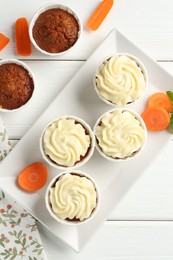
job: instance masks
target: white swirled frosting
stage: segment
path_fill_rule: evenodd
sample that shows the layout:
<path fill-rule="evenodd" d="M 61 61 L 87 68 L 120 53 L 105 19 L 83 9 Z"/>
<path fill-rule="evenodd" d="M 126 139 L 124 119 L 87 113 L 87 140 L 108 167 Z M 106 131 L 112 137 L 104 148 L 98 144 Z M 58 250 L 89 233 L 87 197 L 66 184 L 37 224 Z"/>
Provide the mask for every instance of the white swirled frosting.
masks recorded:
<path fill-rule="evenodd" d="M 132 155 L 132 154 L 140 149 L 144 143 L 146 137 L 145 132 L 138 119 L 136 119 L 134 115 L 128 111 L 118 110 L 109 113 L 103 116 L 101 121 L 101 125 L 98 125 L 95 132 L 99 145 L 101 149 L 107 156 L 115 158 L 125 158 Z"/>
<path fill-rule="evenodd" d="M 50 159 L 59 165 L 69 167 L 74 166 L 81 158 L 81 156 L 85 156 L 90 146 L 90 138 L 89 134 L 86 134 L 85 129 L 80 123 L 76 123 L 74 119 L 69 119 L 63 118 L 57 121 L 56 121 L 49 126 L 46 130 L 43 137 L 43 145 L 45 153 L 50 157 Z"/>
<path fill-rule="evenodd" d="M 96 85 L 101 96 L 105 99 L 119 106 L 124 106 L 129 103 L 134 101 L 139 98 L 145 89 L 146 88 L 146 84 L 143 73 L 137 64 L 133 59 L 129 57 L 124 55 L 114 56 L 109 59 L 102 64 L 97 70 L 95 75 Z"/>
<path fill-rule="evenodd" d="M 67 218 L 71 220 L 75 219 L 79 219 L 81 222 L 85 219 L 89 218 L 92 212 L 96 208 L 97 200 L 97 195 L 95 187 L 92 181 L 87 178 L 68 173 L 61 176 L 56 183 L 55 186 L 50 189 L 50 193 L 49 198 L 53 212 L 61 219 L 65 220 Z"/>

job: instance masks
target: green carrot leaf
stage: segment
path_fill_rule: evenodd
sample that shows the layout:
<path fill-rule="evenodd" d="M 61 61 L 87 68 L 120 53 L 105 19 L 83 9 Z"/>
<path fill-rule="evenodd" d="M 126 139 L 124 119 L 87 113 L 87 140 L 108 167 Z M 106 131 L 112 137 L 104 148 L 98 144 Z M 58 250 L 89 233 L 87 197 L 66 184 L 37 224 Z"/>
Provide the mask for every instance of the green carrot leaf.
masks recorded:
<path fill-rule="evenodd" d="M 171 114 L 170 121 L 169 129 L 172 134 L 173 132 L 173 114 Z"/>
<path fill-rule="evenodd" d="M 173 92 L 171 91 L 166 91 L 166 93 L 173 103 Z"/>

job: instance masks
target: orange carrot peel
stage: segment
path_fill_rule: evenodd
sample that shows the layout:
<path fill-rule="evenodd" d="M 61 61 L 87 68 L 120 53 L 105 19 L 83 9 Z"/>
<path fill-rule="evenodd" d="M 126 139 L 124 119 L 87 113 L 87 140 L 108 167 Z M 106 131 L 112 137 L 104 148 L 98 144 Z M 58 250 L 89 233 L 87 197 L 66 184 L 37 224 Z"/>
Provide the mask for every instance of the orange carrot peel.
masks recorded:
<path fill-rule="evenodd" d="M 31 53 L 31 43 L 29 35 L 29 31 L 28 22 L 26 18 L 20 18 L 16 21 L 15 25 L 16 39 L 16 45 L 18 54 L 24 56 L 29 56 Z"/>
<path fill-rule="evenodd" d="M 35 162 L 24 169 L 19 173 L 18 178 L 18 183 L 21 188 L 27 191 L 33 192 L 34 191 L 41 189 L 45 184 L 47 180 L 48 172 L 47 168 L 41 163 L 37 162 Z"/>
<path fill-rule="evenodd" d="M 101 4 L 98 7 L 93 13 L 89 19 L 88 19 L 87 23 L 87 27 L 91 29 L 92 30 L 97 30 L 108 14 L 112 7 L 114 3 L 114 1 L 112 0 L 103 0 Z"/>
<path fill-rule="evenodd" d="M 9 39 L 9 38 L 4 35 L 5 34 L 0 33 L 0 51 L 8 44 L 10 40 Z"/>

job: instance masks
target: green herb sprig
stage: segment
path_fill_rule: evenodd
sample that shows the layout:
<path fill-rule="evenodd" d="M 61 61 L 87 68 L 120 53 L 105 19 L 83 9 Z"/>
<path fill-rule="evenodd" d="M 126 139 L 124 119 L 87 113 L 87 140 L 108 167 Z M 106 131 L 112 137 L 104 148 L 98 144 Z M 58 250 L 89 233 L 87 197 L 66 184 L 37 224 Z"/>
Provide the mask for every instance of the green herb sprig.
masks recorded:
<path fill-rule="evenodd" d="M 173 132 L 173 107 L 172 108 L 172 109 L 170 113 L 170 120 L 169 129 L 172 134 Z M 172 103 L 173 106 L 173 104 L 173 92 L 171 91 L 166 91 L 166 93 L 170 99 Z"/>

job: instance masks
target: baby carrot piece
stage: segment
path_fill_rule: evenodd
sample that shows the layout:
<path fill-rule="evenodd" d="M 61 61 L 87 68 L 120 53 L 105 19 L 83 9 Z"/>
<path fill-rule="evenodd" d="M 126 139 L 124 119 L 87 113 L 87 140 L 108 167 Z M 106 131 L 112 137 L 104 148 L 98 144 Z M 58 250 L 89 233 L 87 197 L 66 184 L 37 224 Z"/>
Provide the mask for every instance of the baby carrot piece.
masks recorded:
<path fill-rule="evenodd" d="M 170 121 L 170 117 L 168 113 L 164 108 L 160 107 L 149 107 L 151 108 L 147 108 L 141 115 L 145 123 L 148 130 L 154 131 L 158 131 L 166 129 L 169 125 Z"/>
<path fill-rule="evenodd" d="M 7 38 L 4 34 L 0 33 L 0 52 L 9 42 L 9 38 Z"/>
<path fill-rule="evenodd" d="M 18 183 L 21 188 L 27 191 L 31 191 L 29 192 L 35 191 L 43 187 L 45 184 L 47 180 L 47 177 L 48 173 L 47 168 L 41 163 L 37 162 L 30 165 L 20 172 L 18 176 Z"/>
<path fill-rule="evenodd" d="M 87 27 L 91 29 L 92 30 L 97 30 L 109 12 L 113 5 L 114 1 L 112 0 L 103 0 L 102 2 L 94 12 L 91 16 L 87 22 Z"/>
<path fill-rule="evenodd" d="M 27 18 L 20 18 L 16 21 L 15 25 L 16 33 L 16 45 L 18 54 L 24 56 L 29 56 L 31 53 L 31 44 L 29 34 L 28 23 L 26 19 Z"/>
<path fill-rule="evenodd" d="M 159 93 L 156 93 L 150 96 L 150 98 L 149 98 L 147 106 L 150 108 L 153 107 L 160 107 L 164 108 L 167 112 L 171 112 L 172 108 L 172 103 L 170 99 L 166 94 L 162 92 L 157 92 Z"/>

